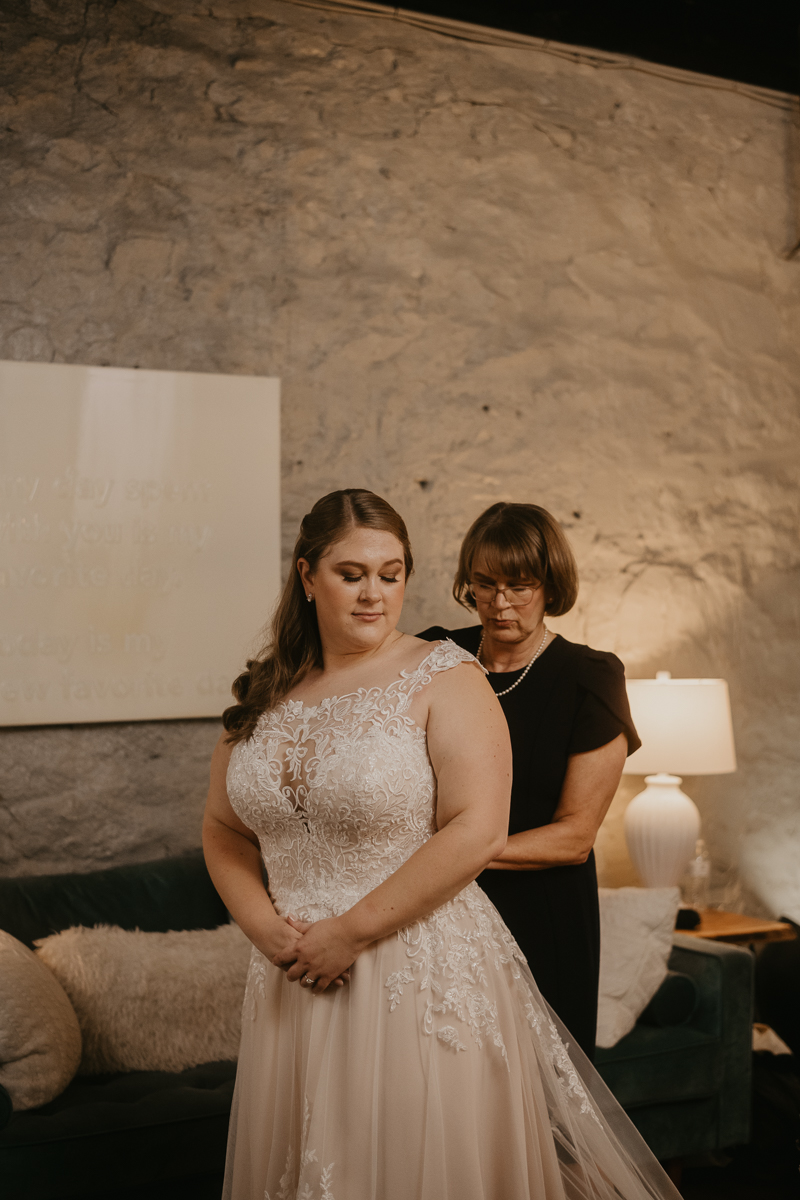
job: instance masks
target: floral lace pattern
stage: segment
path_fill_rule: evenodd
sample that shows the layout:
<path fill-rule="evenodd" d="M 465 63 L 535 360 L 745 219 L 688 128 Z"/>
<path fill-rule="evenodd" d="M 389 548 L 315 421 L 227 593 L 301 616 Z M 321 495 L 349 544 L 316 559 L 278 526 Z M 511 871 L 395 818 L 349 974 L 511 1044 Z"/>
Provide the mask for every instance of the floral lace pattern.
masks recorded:
<path fill-rule="evenodd" d="M 543 1046 L 547 1058 L 553 1066 L 557 1083 L 567 1097 L 573 1098 L 580 1103 L 581 1114 L 590 1114 L 599 1125 L 599 1119 L 593 1107 L 554 1024 L 544 1010 L 535 1006 L 530 997 L 525 1004 L 525 1012 L 529 1025 L 537 1035 L 539 1046 Z"/>
<path fill-rule="evenodd" d="M 424 732 L 407 713 L 413 698 L 438 672 L 474 660 L 472 655 L 448 641 L 436 645 L 415 670 L 405 672 L 386 688 L 362 689 L 347 696 L 329 698 L 314 707 L 290 699 L 261 716 L 253 736 L 233 749 L 227 775 L 228 793 L 236 813 L 258 836 L 269 879 L 271 897 L 278 912 L 312 921 L 343 913 L 400 867 L 434 832 L 436 789 Z M 268 962 L 256 951 L 252 956 L 244 1007 L 245 1015 L 255 1016 L 255 996 L 263 996 Z"/>
<path fill-rule="evenodd" d="M 251 1020 L 255 1020 L 257 1008 L 256 998 L 265 999 L 267 974 L 272 967 L 268 960 L 257 948 L 253 947 L 251 954 L 243 1004 L 242 1016 Z"/>
<path fill-rule="evenodd" d="M 319 1188 L 314 1190 L 309 1182 L 303 1176 L 308 1167 L 318 1163 L 317 1150 L 309 1149 L 307 1145 L 311 1115 L 307 1096 L 304 1101 L 301 1147 L 299 1159 L 300 1177 L 299 1181 L 295 1182 L 295 1163 L 296 1157 L 294 1147 L 288 1148 L 284 1172 L 279 1181 L 279 1189 L 273 1198 L 269 1190 L 265 1190 L 264 1200 L 336 1200 L 331 1189 L 334 1163 L 330 1164 L 319 1172 Z"/>
<path fill-rule="evenodd" d="M 509 967 L 514 978 L 520 979 L 518 960 L 522 954 L 510 933 L 497 919 L 493 909 L 477 885 L 471 884 L 454 899 L 420 921 L 400 931 L 398 935 L 405 944 L 408 967 L 390 977 L 385 986 L 390 987 L 390 1011 L 401 1001 L 404 984 L 415 982 L 419 992 L 427 996 L 423 1026 L 426 1033 L 434 1033 L 437 1020 L 450 1014 L 467 1027 L 479 1049 L 487 1039 L 506 1059 L 507 1055 L 494 1002 L 488 997 L 488 971 Z M 436 1034 L 447 1044 L 454 1044 L 448 1036 L 442 1037 L 444 1026 Z"/>
<path fill-rule="evenodd" d="M 413 697 L 438 672 L 475 658 L 450 641 L 438 643 L 415 670 L 405 672 L 386 688 L 365 689 L 312 706 L 287 700 L 261 716 L 252 738 L 235 746 L 228 769 L 228 793 L 236 813 L 258 836 L 276 911 L 312 921 L 343 913 L 400 867 L 435 831 L 436 784 L 423 731 L 407 713 Z M 489 1044 L 507 1061 L 507 1052 L 488 981 L 490 973 L 506 969 L 515 981 L 528 1022 L 544 1045 L 560 1088 L 591 1111 L 585 1092 L 548 1015 L 534 1004 L 521 972 L 522 953 L 482 890 L 472 883 L 450 902 L 395 935 L 405 947 L 406 965 L 384 981 L 390 1013 L 412 998 L 410 993 L 424 997 L 423 1028 L 451 1053 L 466 1051 L 465 1034 L 479 1050 Z M 253 1018 L 258 997 L 263 997 L 270 964 L 257 950 L 253 950 L 243 1012 Z"/>
<path fill-rule="evenodd" d="M 236 813 L 258 835 L 276 910 L 308 921 L 341 914 L 400 867 L 434 833 L 435 779 L 427 751 L 425 732 L 407 715 L 411 699 L 438 672 L 474 658 L 451 642 L 439 643 L 415 670 L 405 672 L 386 688 L 362 689 L 347 696 L 329 698 L 315 706 L 287 700 L 261 716 L 252 738 L 235 746 L 228 769 L 228 793 Z"/>

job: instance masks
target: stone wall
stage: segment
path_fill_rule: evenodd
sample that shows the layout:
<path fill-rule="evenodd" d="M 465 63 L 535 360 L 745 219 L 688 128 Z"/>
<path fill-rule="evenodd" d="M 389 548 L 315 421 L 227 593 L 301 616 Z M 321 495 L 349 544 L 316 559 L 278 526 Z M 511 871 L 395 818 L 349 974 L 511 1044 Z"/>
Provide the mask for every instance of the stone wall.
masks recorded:
<path fill-rule="evenodd" d="M 281 376 L 284 396 L 284 509 L 286 548 L 312 500 L 335 486 L 364 485 L 385 494 L 408 519 L 418 561 L 404 627 L 470 620 L 447 596 L 460 536 L 474 515 L 498 498 L 535 501 L 552 509 L 570 533 L 582 568 L 581 601 L 561 631 L 622 655 L 630 674 L 725 675 L 731 686 L 740 768 L 736 775 L 690 782 L 718 868 L 742 867 L 748 904 L 800 914 L 798 523 L 800 262 L 782 256 L 795 231 L 786 149 L 792 122 L 784 99 L 598 59 L 594 66 L 527 46 L 482 45 L 386 19 L 271 0 L 122 0 L 86 5 L 72 0 L 32 0 L 29 15 L 9 19 L 4 41 L 0 357 Z M 9 872 L 52 870 L 144 857 L 195 843 L 214 724 L 178 723 L 8 732 L 1 738 L 2 866 Z M 620 817 L 639 782 L 625 781 L 600 838 L 605 881 L 630 881 Z"/>
<path fill-rule="evenodd" d="M 221 728 L 217 722 L 191 720 L 7 730 L 0 733 L 0 872 L 10 874 L 91 870 L 103 866 L 158 858 L 199 845 L 203 803 L 208 785 L 209 760 Z"/>

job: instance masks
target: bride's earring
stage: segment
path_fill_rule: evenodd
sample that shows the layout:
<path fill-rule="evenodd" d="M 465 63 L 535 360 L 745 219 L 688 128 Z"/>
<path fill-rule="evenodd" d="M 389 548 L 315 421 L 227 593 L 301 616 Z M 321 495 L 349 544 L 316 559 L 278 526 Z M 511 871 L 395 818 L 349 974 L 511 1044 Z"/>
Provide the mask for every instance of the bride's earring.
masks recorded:
<path fill-rule="evenodd" d="M 307 594 L 307 600 L 308 602 L 312 602 L 313 600 L 313 595 L 311 594 Z"/>

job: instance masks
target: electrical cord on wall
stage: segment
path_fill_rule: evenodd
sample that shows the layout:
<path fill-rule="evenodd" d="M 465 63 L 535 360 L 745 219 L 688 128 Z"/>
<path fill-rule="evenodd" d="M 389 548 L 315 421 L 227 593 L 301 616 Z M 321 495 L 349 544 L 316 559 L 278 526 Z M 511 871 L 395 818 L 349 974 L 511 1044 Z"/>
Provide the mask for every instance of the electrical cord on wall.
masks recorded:
<path fill-rule="evenodd" d="M 371 3 L 366 0 L 284 0 L 296 5 L 325 11 L 393 20 L 462 41 L 538 52 L 602 70 L 627 70 L 650 75 L 695 87 L 732 92 L 768 106 L 791 112 L 797 109 L 799 99 L 789 93 L 671 67 L 605 51 L 573 46 L 528 35 L 504 31 L 447 18 Z"/>

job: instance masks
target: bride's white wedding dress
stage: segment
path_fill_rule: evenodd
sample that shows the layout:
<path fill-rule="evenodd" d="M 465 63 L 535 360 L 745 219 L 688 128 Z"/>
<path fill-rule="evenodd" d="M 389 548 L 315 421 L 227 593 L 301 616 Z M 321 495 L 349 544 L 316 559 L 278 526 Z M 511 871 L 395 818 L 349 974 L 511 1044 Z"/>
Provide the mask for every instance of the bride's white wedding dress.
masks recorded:
<path fill-rule="evenodd" d="M 564 1046 L 570 1035 L 556 1025 L 512 936 L 475 882 L 431 915 L 375 944 L 356 959 L 350 983 L 315 998 L 254 949 L 245 996 L 242 1036 L 224 1191 L 225 1200 L 613 1200 L 678 1196 L 585 1057 Z M 252 738 L 235 746 L 228 771 L 228 795 L 237 814 L 258 835 L 277 912 L 312 921 L 344 912 L 401 866 L 433 834 L 436 788 L 424 731 L 408 714 L 414 696 L 439 673 L 473 657 L 449 641 L 436 645 L 419 666 L 385 688 L 365 689 L 309 707 L 298 701 L 284 701 L 261 717 Z"/>

